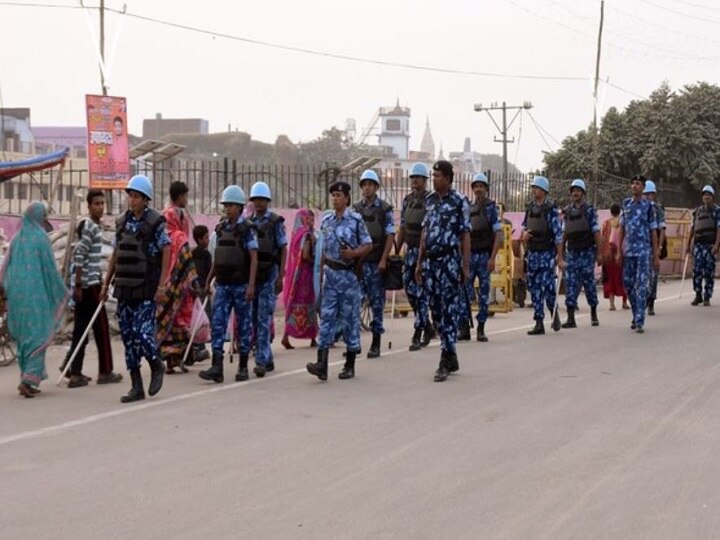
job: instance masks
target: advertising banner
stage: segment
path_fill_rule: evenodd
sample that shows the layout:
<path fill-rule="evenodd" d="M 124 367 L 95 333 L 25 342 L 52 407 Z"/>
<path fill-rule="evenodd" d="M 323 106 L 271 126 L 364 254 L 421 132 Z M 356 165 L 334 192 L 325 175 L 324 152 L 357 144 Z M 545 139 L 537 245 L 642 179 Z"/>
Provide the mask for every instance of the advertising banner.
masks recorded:
<path fill-rule="evenodd" d="M 87 95 L 86 99 L 88 142 L 89 187 L 101 189 L 124 189 L 129 179 L 130 173 L 129 151 L 127 129 L 127 116 L 126 99 L 122 97 Z"/>

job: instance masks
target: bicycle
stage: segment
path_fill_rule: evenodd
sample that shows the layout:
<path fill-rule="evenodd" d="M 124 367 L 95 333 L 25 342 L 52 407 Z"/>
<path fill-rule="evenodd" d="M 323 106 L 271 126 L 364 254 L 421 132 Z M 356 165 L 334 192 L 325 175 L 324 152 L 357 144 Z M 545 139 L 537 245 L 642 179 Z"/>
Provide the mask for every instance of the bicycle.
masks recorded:
<path fill-rule="evenodd" d="M 17 351 L 15 342 L 12 340 L 7 327 L 7 310 L 6 299 L 0 290 L 0 367 L 8 366 L 15 362 L 17 357 Z"/>

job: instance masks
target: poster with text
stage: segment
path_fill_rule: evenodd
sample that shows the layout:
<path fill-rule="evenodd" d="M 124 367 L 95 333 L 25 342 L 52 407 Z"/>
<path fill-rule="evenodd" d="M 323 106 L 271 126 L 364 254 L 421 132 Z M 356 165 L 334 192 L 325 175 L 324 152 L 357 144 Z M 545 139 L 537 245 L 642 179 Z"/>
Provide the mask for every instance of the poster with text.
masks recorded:
<path fill-rule="evenodd" d="M 86 100 L 88 139 L 88 156 L 89 184 L 90 188 L 107 189 L 124 189 L 129 179 L 130 173 L 129 150 L 127 130 L 127 116 L 126 99 L 122 97 L 87 95 Z"/>

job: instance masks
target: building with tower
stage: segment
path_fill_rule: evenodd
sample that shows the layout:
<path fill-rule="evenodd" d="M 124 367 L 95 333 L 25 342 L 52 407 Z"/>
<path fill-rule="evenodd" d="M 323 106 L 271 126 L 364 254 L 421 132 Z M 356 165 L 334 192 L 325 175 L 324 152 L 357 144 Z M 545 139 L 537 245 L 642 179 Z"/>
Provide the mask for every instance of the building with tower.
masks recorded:
<path fill-rule="evenodd" d="M 410 133 L 409 129 L 410 109 L 407 107 L 400 107 L 399 98 L 394 107 L 381 107 L 378 113 L 380 124 L 380 131 L 378 137 L 379 145 L 385 147 L 391 148 L 394 156 L 401 160 L 407 160 L 409 155 L 409 145 Z"/>
<path fill-rule="evenodd" d="M 425 129 L 421 143 L 420 152 L 424 155 L 424 159 L 430 160 L 434 159 L 435 155 L 435 146 L 433 137 L 430 128 L 429 119 L 429 115 L 426 119 L 426 124 Z"/>

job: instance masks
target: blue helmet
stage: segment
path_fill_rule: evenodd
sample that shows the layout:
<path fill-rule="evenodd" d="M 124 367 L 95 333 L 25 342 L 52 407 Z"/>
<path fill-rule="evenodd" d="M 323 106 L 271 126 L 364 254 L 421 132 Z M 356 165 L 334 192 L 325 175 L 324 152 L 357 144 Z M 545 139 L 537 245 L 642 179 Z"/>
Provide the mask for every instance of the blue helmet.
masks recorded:
<path fill-rule="evenodd" d="M 548 179 L 542 176 L 535 176 L 531 184 L 531 187 L 537 187 L 541 189 L 547 193 L 549 193 L 550 185 Z"/>
<path fill-rule="evenodd" d="M 264 198 L 272 201 L 271 192 L 269 186 L 264 182 L 259 181 L 253 184 L 251 188 L 250 195 L 250 200 L 253 200 L 255 198 Z"/>
<path fill-rule="evenodd" d="M 229 203 L 233 204 L 244 205 L 246 202 L 246 197 L 244 191 L 238 186 L 234 185 L 230 185 L 224 189 L 220 202 L 223 204 Z"/>
<path fill-rule="evenodd" d="M 475 184 L 476 183 L 483 183 L 487 186 L 489 186 L 489 182 L 487 177 L 485 174 L 481 173 L 477 173 L 473 178 L 472 183 L 471 181 L 471 186 Z"/>
<path fill-rule="evenodd" d="M 709 185 L 705 185 L 702 189 L 702 193 L 706 193 L 705 192 L 709 193 L 714 197 L 715 195 L 715 191 L 713 187 Z"/>
<path fill-rule="evenodd" d="M 134 175 L 130 180 L 125 190 L 126 192 L 135 191 L 142 194 L 144 196 L 149 200 L 152 200 L 153 194 L 153 188 L 152 183 L 148 177 L 143 175 Z"/>
<path fill-rule="evenodd" d="M 648 179 L 645 182 L 643 193 L 645 194 L 652 193 L 656 193 L 656 186 L 655 184 L 652 180 Z"/>
<path fill-rule="evenodd" d="M 421 163 L 415 163 L 411 168 L 409 175 L 410 179 L 414 176 L 418 176 L 425 177 L 426 179 L 430 177 L 429 170 L 425 164 Z"/>
<path fill-rule="evenodd" d="M 582 189 L 583 193 L 587 193 L 586 185 L 584 181 L 585 180 L 579 179 L 574 179 L 571 184 L 570 189 L 577 188 Z"/>
<path fill-rule="evenodd" d="M 379 186 L 380 182 L 379 178 L 376 172 L 371 169 L 366 169 L 362 174 L 360 178 L 360 183 L 367 180 L 371 181 L 375 183 Z"/>

